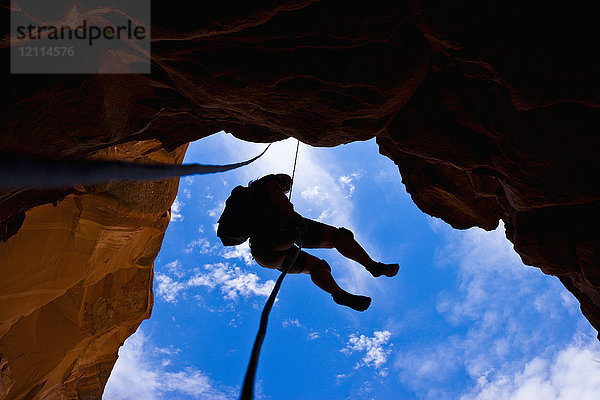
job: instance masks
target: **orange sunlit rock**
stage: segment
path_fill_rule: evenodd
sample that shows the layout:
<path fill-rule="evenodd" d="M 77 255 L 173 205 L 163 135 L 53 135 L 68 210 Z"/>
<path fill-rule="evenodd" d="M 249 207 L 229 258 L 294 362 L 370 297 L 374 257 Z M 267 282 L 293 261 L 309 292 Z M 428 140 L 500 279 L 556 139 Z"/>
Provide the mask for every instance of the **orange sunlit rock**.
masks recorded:
<path fill-rule="evenodd" d="M 50 204 L 36 207 L 27 212 L 27 219 L 19 231 L 0 247 L 3 277 L 0 281 L 0 352 L 1 356 L 4 399 L 30 398 L 99 398 L 115 361 L 118 349 L 125 339 L 135 331 L 142 320 L 150 316 L 153 300 L 152 292 L 153 262 L 159 251 L 170 216 L 169 209 L 176 195 L 178 179 L 156 182 L 106 184 L 85 188 L 69 195 L 55 206 Z M 186 145 L 168 153 L 155 141 L 130 143 L 100 151 L 93 158 L 116 159 L 139 162 L 157 162 L 178 163 L 182 161 Z"/>

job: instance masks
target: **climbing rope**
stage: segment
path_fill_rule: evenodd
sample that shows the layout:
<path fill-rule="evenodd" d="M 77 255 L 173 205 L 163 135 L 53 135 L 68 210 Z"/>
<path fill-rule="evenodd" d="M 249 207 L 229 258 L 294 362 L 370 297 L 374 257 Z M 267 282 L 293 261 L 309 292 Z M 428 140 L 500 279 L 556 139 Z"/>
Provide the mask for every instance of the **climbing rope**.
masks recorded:
<path fill-rule="evenodd" d="M 284 269 L 280 275 L 266 303 L 261 315 L 259 329 L 256 336 L 252 350 L 250 361 L 245 376 L 240 399 L 243 400 L 249 400 L 253 399 L 254 383 L 258 360 L 263 342 L 265 338 L 269 315 L 280 288 L 282 282 L 289 270 L 296 260 L 301 250 L 302 244 L 301 239 L 301 235 L 299 235 L 298 242 L 298 247 L 294 256 L 289 264 Z"/>
<path fill-rule="evenodd" d="M 300 142 L 297 138 L 297 144 L 294 162 L 292 177 L 292 183 L 290 188 L 289 199 L 291 201 L 293 186 L 294 179 L 295 175 L 297 162 L 299 148 Z"/>
<path fill-rule="evenodd" d="M 142 164 L 114 161 L 19 159 L 0 156 L 0 186 L 0 190 L 39 189 L 50 189 L 70 187 L 76 184 L 88 185 L 113 181 L 134 180 L 158 180 L 189 175 L 218 173 L 236 169 L 249 164 L 263 156 L 271 145 L 270 143 L 262 153 L 248 160 L 234 164 L 220 165 L 187 164 L 183 165 L 161 164 Z"/>
<path fill-rule="evenodd" d="M 278 293 L 283 280 L 291 267 L 295 262 L 302 248 L 302 241 L 301 234 L 299 234 L 298 241 L 298 247 L 291 261 L 285 267 L 279 277 L 262 311 L 259 328 L 255 339 L 241 392 L 240 400 L 253 400 L 254 384 L 258 360 L 263 342 L 265 337 L 270 312 Z M 292 183 L 290 189 L 289 199 L 291 199 L 300 141 L 298 140 L 292 175 Z"/>

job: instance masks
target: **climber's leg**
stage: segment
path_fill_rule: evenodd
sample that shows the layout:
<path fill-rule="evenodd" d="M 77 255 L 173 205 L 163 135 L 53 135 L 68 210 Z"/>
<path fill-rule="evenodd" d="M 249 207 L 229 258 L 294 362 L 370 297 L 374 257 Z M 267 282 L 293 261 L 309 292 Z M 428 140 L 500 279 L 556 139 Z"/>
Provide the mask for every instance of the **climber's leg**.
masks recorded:
<path fill-rule="evenodd" d="M 336 228 L 332 226 L 308 219 L 303 219 L 308 229 L 302 236 L 302 247 L 307 248 L 336 248 L 342 255 L 359 263 L 363 266 L 374 262 L 360 245 L 356 241 L 352 232 L 345 228 Z"/>
<path fill-rule="evenodd" d="M 359 311 L 364 311 L 369 307 L 371 300 L 369 297 L 356 295 L 351 294 L 340 288 L 331 274 L 331 268 L 326 262 L 303 251 L 298 251 L 298 247 L 294 246 L 286 251 L 278 251 L 262 248 L 254 242 L 252 240 L 250 244 L 252 254 L 256 262 L 260 265 L 267 268 L 283 271 L 290 263 L 294 262 L 288 269 L 288 273 L 293 274 L 304 273 L 309 274 L 314 284 L 326 292 L 332 295 L 334 301 L 339 304 L 344 305 Z"/>
<path fill-rule="evenodd" d="M 390 277 L 395 276 L 399 269 L 399 264 L 384 264 L 379 262 L 375 262 L 355 239 L 353 233 L 349 230 L 345 228 L 338 228 L 310 220 L 305 220 L 308 227 L 307 233 L 303 236 L 303 247 L 312 248 L 335 248 L 345 257 L 355 261 L 364 266 L 373 276 L 377 277 L 383 275 Z"/>
<path fill-rule="evenodd" d="M 331 273 L 331 269 L 327 262 L 302 251 L 302 260 L 305 263 L 303 272 L 309 274 L 313 283 L 323 290 L 332 295 L 334 301 L 341 305 L 347 306 L 358 311 L 363 311 L 367 309 L 372 301 L 370 297 L 351 294 L 340 288 L 334 279 Z"/>

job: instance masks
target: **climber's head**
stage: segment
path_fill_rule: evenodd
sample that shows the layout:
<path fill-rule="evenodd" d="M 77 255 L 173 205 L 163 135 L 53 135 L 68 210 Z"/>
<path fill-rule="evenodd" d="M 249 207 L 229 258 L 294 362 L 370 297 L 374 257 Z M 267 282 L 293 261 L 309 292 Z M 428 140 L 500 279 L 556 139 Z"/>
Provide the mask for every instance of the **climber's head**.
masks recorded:
<path fill-rule="evenodd" d="M 291 189 L 292 183 L 292 179 L 289 175 L 285 174 L 276 174 L 276 176 L 284 193 L 288 193 Z"/>

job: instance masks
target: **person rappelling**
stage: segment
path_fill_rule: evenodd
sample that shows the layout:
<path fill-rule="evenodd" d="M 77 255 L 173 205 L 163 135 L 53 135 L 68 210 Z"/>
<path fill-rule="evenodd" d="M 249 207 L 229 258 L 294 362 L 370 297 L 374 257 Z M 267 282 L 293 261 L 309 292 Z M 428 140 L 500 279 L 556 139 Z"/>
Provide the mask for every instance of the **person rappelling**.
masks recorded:
<path fill-rule="evenodd" d="M 374 261 L 355 239 L 351 231 L 342 227 L 338 228 L 306 218 L 297 213 L 286 195 L 292 188 L 292 178 L 286 174 L 270 174 L 249 183 L 247 187 L 237 186 L 227 200 L 225 210 L 220 218 L 217 233 L 223 244 L 228 246 L 241 244 L 249 238 L 250 248 L 255 261 L 263 267 L 282 271 L 285 267 L 290 274 L 309 274 L 314 284 L 331 295 L 335 302 L 358 311 L 365 311 L 370 305 L 371 297 L 352 294 L 341 288 L 336 282 L 331 273 L 331 268 L 327 262 L 299 249 L 300 242 L 302 248 L 334 248 L 345 257 L 359 263 L 374 277 L 385 276 L 394 277 L 399 271 L 399 264 L 386 264 Z"/>

